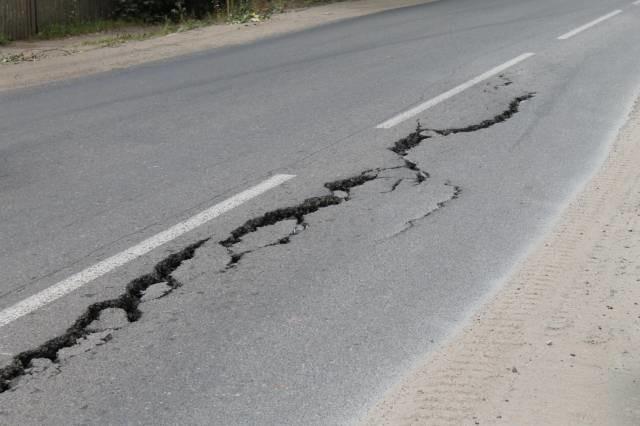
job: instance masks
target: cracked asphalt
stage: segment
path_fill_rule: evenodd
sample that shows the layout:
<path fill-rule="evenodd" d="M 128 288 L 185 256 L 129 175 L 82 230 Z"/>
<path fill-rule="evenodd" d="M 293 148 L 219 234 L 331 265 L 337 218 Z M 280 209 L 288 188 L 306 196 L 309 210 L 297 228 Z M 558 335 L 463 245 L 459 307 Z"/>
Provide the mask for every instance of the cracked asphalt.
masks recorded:
<path fill-rule="evenodd" d="M 443 0 L 433 3 L 350 20 L 249 45 L 217 50 L 46 86 L 0 94 L 0 269 L 3 273 L 0 306 L 2 310 L 278 172 L 297 177 L 54 302 L 0 329 L 0 424 L 348 424 L 356 422 L 411 365 L 449 335 L 489 295 L 598 166 L 640 87 L 640 9 L 621 1 L 572 1 Z M 390 129 L 376 129 L 377 124 L 524 52 L 537 54 Z M 556 37 L 615 8 L 625 9 L 621 14 L 567 41 Z"/>

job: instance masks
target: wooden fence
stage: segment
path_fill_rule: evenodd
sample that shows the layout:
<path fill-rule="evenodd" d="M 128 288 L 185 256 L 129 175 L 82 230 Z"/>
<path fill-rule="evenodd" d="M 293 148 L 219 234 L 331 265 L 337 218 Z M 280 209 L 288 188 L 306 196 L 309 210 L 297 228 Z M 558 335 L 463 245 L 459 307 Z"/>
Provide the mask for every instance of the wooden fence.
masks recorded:
<path fill-rule="evenodd" d="M 35 0 L 0 0 L 0 34 L 13 39 L 20 39 L 28 37 L 36 32 L 36 27 Z"/>
<path fill-rule="evenodd" d="M 0 0 L 0 33 L 12 39 L 22 39 L 30 37 L 49 25 L 96 20 L 111 17 L 116 0 Z"/>

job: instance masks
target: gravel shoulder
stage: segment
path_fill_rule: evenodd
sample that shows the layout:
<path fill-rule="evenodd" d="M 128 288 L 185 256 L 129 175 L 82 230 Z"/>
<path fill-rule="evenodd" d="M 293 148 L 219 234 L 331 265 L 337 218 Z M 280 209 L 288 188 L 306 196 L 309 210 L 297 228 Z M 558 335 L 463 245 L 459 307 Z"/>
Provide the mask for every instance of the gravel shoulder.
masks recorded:
<path fill-rule="evenodd" d="M 15 43 L 7 47 L 0 47 L 0 58 L 6 58 L 0 64 L 0 91 L 32 86 L 140 64 L 204 50 L 253 42 L 264 38 L 298 31 L 329 23 L 392 9 L 431 2 L 432 0 L 352 0 L 278 14 L 263 22 L 247 24 L 216 25 L 139 41 L 131 41 L 111 47 L 105 47 L 90 43 L 105 35 L 82 36 L 50 41 Z"/>
<path fill-rule="evenodd" d="M 603 166 L 567 208 L 553 229 L 519 266 L 493 297 L 452 340 L 430 355 L 369 412 L 364 425 L 446 424 L 457 425 L 606 425 L 640 425 L 640 194 L 640 103 L 636 103 L 630 119 L 617 137 Z"/>

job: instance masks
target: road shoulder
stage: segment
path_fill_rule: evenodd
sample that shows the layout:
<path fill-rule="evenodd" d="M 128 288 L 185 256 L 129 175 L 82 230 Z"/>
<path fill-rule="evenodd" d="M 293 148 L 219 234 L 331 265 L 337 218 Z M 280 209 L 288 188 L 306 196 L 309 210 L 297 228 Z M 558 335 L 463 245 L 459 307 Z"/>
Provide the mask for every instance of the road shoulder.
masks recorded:
<path fill-rule="evenodd" d="M 458 335 L 426 359 L 369 412 L 363 423 L 369 425 L 441 424 L 463 425 L 511 424 L 526 425 L 552 424 L 565 425 L 640 424 L 640 284 L 640 168 L 640 102 L 636 104 L 628 122 L 618 135 L 603 166 L 567 208 L 554 228 L 519 266 L 503 286 Z"/>

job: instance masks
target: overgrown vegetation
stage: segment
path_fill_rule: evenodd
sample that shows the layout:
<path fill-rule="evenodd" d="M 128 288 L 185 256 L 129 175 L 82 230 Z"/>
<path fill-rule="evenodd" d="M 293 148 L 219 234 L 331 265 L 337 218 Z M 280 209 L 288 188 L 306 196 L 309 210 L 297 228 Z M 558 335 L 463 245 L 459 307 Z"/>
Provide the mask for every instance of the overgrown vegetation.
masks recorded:
<path fill-rule="evenodd" d="M 175 23 L 187 20 L 209 20 L 218 21 L 222 18 L 232 23 L 243 23 L 261 21 L 268 17 L 275 12 L 282 12 L 284 9 L 330 3 L 341 0 L 118 0 L 115 16 L 122 19 L 140 20 L 149 23 L 155 23 L 171 21 Z"/>
<path fill-rule="evenodd" d="M 227 0 L 118 0 L 112 19 L 107 19 L 85 22 L 74 21 L 46 26 L 39 31 L 35 38 L 40 39 L 51 39 L 95 33 L 117 33 L 96 41 L 90 41 L 85 44 L 116 45 L 132 40 L 140 40 L 172 33 L 185 31 L 210 25 L 224 23 L 239 23 L 260 22 L 267 19 L 275 11 L 281 11 L 284 7 L 285 1 L 228 0 L 229 11 L 227 11 Z M 143 27 L 143 32 L 132 32 L 127 30 Z M 10 41 L 0 35 L 0 45 Z"/>
<path fill-rule="evenodd" d="M 10 39 L 2 33 L 0 33 L 0 46 L 7 45 L 10 41 Z"/>
<path fill-rule="evenodd" d="M 267 19 L 274 13 L 279 13 L 288 9 L 336 2 L 341 0 L 117 0 L 112 19 L 104 19 L 92 21 L 74 21 L 49 25 L 41 29 L 34 38 L 46 40 L 86 34 L 107 33 L 103 39 L 86 41 L 85 45 L 115 46 L 130 41 L 141 40 L 216 24 L 225 23 L 241 24 L 261 22 Z M 8 44 L 10 40 L 0 33 L 0 45 Z"/>
<path fill-rule="evenodd" d="M 141 23 L 132 20 L 116 19 L 111 20 L 98 20 L 90 22 L 72 22 L 61 24 L 54 24 L 46 26 L 39 31 L 36 38 L 41 39 L 50 39 L 87 34 L 121 30 L 135 25 Z"/>
<path fill-rule="evenodd" d="M 209 15 L 217 14 L 223 10 L 223 7 L 218 0 L 117 0 L 115 15 L 120 18 L 138 20 L 149 23 L 156 23 L 167 21 L 179 22 L 189 18 L 201 19 Z"/>

